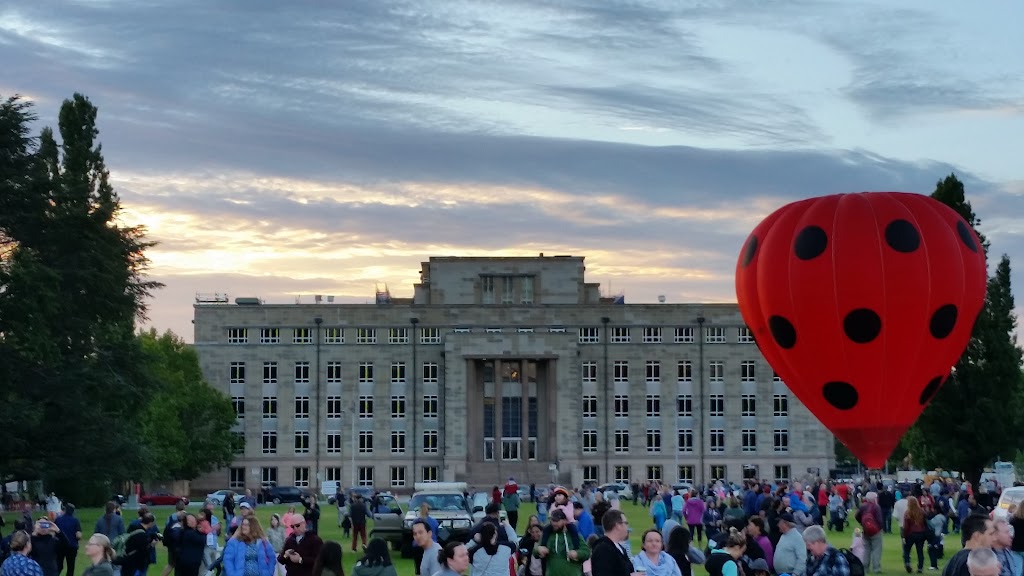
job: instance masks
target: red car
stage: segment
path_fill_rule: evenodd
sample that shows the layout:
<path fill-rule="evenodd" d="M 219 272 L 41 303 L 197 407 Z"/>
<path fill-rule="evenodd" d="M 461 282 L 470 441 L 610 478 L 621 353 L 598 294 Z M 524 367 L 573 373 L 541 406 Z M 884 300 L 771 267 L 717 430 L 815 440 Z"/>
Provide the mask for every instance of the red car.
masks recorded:
<path fill-rule="evenodd" d="M 159 491 L 141 495 L 139 499 L 140 503 L 148 506 L 159 505 L 175 505 L 180 501 L 184 501 L 185 505 L 189 503 L 189 498 L 182 496 L 178 496 L 165 492 Z"/>

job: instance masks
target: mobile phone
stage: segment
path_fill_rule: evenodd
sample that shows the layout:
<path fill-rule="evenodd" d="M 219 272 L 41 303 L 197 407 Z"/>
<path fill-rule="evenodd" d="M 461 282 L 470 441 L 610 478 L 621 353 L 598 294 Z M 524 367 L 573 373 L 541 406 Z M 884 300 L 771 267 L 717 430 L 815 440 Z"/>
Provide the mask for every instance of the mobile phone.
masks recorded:
<path fill-rule="evenodd" d="M 48 529 L 52 528 L 52 523 L 48 521 L 40 521 L 39 524 L 40 528 L 49 530 Z"/>

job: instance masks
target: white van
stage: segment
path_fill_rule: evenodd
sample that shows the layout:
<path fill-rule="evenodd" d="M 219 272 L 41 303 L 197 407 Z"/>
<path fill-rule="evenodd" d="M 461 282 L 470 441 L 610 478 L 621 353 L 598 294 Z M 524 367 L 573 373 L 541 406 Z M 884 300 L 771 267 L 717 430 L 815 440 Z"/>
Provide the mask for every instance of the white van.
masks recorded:
<path fill-rule="evenodd" d="M 1011 505 L 1021 506 L 1024 502 L 1024 487 L 1014 487 L 1004 489 L 1001 494 L 999 501 L 993 512 L 993 519 L 1006 519 L 1009 513 L 1009 509 Z"/>

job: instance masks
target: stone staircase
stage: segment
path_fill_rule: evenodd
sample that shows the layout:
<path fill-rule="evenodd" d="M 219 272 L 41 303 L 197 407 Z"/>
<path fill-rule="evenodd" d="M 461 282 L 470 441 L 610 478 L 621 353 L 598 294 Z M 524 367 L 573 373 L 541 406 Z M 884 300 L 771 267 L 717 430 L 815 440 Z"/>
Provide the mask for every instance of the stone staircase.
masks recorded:
<path fill-rule="evenodd" d="M 467 474 L 457 474 L 455 480 L 468 483 L 471 491 L 488 491 L 496 485 L 500 487 L 512 476 L 520 486 L 528 486 L 532 483 L 545 486 L 552 483 L 559 484 L 565 484 L 571 480 L 569 472 L 565 470 L 560 471 L 554 476 L 548 469 L 549 462 L 529 461 L 504 461 L 498 462 L 471 463 L 467 469 Z"/>

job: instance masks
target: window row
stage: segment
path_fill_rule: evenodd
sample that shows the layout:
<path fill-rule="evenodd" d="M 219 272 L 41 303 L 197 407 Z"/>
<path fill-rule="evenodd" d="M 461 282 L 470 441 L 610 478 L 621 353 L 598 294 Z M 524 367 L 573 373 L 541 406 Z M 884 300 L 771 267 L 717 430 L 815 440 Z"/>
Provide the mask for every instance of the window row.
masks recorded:
<path fill-rule="evenodd" d="M 329 345 L 346 344 L 346 331 L 354 344 L 378 344 L 378 328 L 352 328 L 328 327 L 322 329 L 322 343 Z M 412 328 L 394 328 L 380 329 L 381 336 L 380 341 L 390 344 L 409 344 L 411 340 Z M 251 331 L 259 333 L 258 344 L 282 344 L 282 328 L 255 328 Z M 314 344 L 316 328 L 290 328 L 291 344 Z M 441 328 L 418 328 L 418 343 L 430 345 L 442 343 Z M 248 344 L 250 340 L 250 328 L 228 328 L 227 333 L 228 344 Z"/>
<path fill-rule="evenodd" d="M 663 448 L 663 432 L 659 429 L 646 429 L 643 439 L 645 451 L 649 453 L 661 453 Z M 694 451 L 694 431 L 690 429 L 678 429 L 675 448 L 681 453 L 689 453 Z M 613 433 L 615 453 L 630 453 L 631 435 L 629 430 L 617 429 Z M 709 452 L 725 452 L 725 431 L 719 428 L 709 429 L 708 438 Z M 599 449 L 597 430 L 585 429 L 582 433 L 582 450 L 583 454 L 597 453 Z M 789 451 L 789 431 L 785 429 L 774 429 L 773 434 L 772 452 L 784 453 Z M 753 429 L 742 429 L 741 434 L 741 451 L 746 452 L 757 452 L 757 432 Z M 667 452 L 674 447 L 666 445 Z"/>
<path fill-rule="evenodd" d="M 613 360 L 612 365 L 612 376 L 615 382 L 628 382 L 630 377 L 630 360 Z M 657 360 L 646 360 L 644 364 L 644 374 L 646 382 L 660 382 L 662 378 L 662 362 Z M 581 364 L 581 371 L 582 381 L 586 383 L 596 383 L 598 379 L 598 361 L 586 361 Z M 709 382 L 724 382 L 725 376 L 725 362 L 709 361 L 707 374 Z M 676 363 L 676 381 L 693 381 L 693 363 L 689 360 L 681 360 Z M 740 382 L 756 382 L 756 362 L 752 360 L 740 361 Z M 781 378 L 773 372 L 773 381 L 781 383 Z"/>
<path fill-rule="evenodd" d="M 415 447 L 407 446 L 407 433 L 403 431 L 390 431 L 389 451 L 393 454 L 404 454 Z M 359 431 L 354 439 L 357 452 L 361 454 L 373 454 L 375 449 L 374 433 L 370 431 Z M 439 432 L 435 430 L 422 431 L 422 444 L 418 449 L 420 453 L 435 454 L 439 452 Z M 306 454 L 310 452 L 310 433 L 306 431 L 296 431 L 293 435 L 294 441 L 293 448 L 294 454 Z M 262 431 L 262 454 L 278 454 L 278 433 L 274 431 Z M 326 436 L 326 453 L 331 454 L 340 454 L 342 450 L 342 432 L 327 432 Z M 244 436 L 242 432 L 236 432 L 235 452 L 241 455 L 244 451 Z"/>
<path fill-rule="evenodd" d="M 672 343 L 681 344 L 695 343 L 697 339 L 698 327 L 682 327 L 666 328 L 655 326 L 636 329 L 632 327 L 608 327 L 608 342 L 612 344 L 621 344 L 637 342 L 648 344 Z M 727 333 L 729 328 L 720 326 L 705 326 L 704 331 L 704 342 L 710 344 L 719 344 L 728 343 Z M 584 327 L 579 329 L 579 344 L 596 344 L 601 342 L 601 327 Z M 731 329 L 735 332 L 735 343 L 741 343 L 754 344 L 753 334 L 746 326 Z M 639 338 L 634 341 L 634 333 L 639 333 Z"/>
<path fill-rule="evenodd" d="M 695 465 L 678 465 L 676 479 L 665 479 L 664 474 L 664 467 L 660 465 L 646 465 L 644 471 L 646 481 L 664 482 L 677 480 L 681 482 L 695 484 Z M 612 469 L 612 478 L 613 482 L 628 484 L 636 482 L 637 478 L 633 474 L 632 467 L 628 465 L 614 465 Z M 600 467 L 596 465 L 583 466 L 583 483 L 598 483 L 603 481 L 600 477 Z M 718 480 L 728 480 L 726 465 L 716 464 L 709 464 L 709 479 L 712 483 Z M 788 481 L 791 477 L 791 467 L 787 465 L 773 465 L 774 481 Z M 757 466 L 743 466 L 744 478 L 759 478 Z"/>
<path fill-rule="evenodd" d="M 368 395 L 360 395 L 354 411 L 360 419 L 372 419 L 375 415 L 375 397 Z M 347 412 L 344 408 L 341 396 L 331 395 L 326 398 L 325 418 L 330 419 L 340 419 Z M 391 419 L 402 419 L 406 417 L 407 411 L 407 399 L 405 395 L 391 395 L 388 403 Z M 439 402 L 437 395 L 423 395 L 419 416 L 426 418 L 438 418 Z M 262 396 L 261 401 L 261 416 L 268 419 L 277 418 L 279 412 L 278 405 L 278 398 L 274 396 Z M 295 396 L 294 401 L 294 409 L 293 414 L 289 415 L 297 419 L 308 419 L 310 415 L 310 398 L 306 396 Z M 244 419 L 246 412 L 246 398 L 242 396 L 232 396 L 232 404 L 237 419 Z"/>
<path fill-rule="evenodd" d="M 247 380 L 247 366 L 245 362 L 230 362 L 229 367 L 229 384 L 245 384 Z M 369 362 L 362 362 L 357 365 L 356 379 L 361 383 L 372 383 L 376 381 L 375 363 Z M 262 365 L 262 382 L 268 384 L 276 384 L 279 380 L 279 363 L 275 361 L 264 361 Z M 341 383 L 343 379 L 342 361 L 327 361 L 325 368 L 326 383 Z M 427 384 L 439 382 L 439 368 L 437 363 L 429 362 L 423 362 L 421 370 L 421 382 Z M 310 363 L 306 361 L 299 361 L 294 363 L 294 383 L 310 383 Z M 407 366 L 405 362 L 393 362 L 390 366 L 390 381 L 394 383 L 404 383 L 407 378 Z"/>
<path fill-rule="evenodd" d="M 669 414 L 685 417 L 694 416 L 693 396 L 689 394 L 676 395 L 674 407 L 669 408 Z M 663 395 L 647 394 L 644 398 L 644 413 L 646 417 L 660 417 L 662 413 Z M 772 416 L 777 417 L 789 417 L 789 394 L 773 394 L 772 401 Z M 614 417 L 628 417 L 630 413 L 630 395 L 616 394 L 612 400 L 612 408 Z M 708 395 L 708 416 L 725 416 L 725 394 L 712 393 Z M 582 396 L 582 418 L 596 418 L 599 411 L 598 396 L 591 394 Z M 752 394 L 743 394 L 740 398 L 740 416 L 752 417 L 757 415 L 757 397 Z"/>
<path fill-rule="evenodd" d="M 228 488 L 234 490 L 243 490 L 247 487 L 246 468 L 242 467 L 230 467 L 228 473 Z M 279 467 L 263 467 L 258 470 L 259 478 L 253 478 L 251 484 L 255 484 L 258 479 L 260 485 L 277 484 L 279 480 Z M 406 487 L 407 483 L 407 466 L 389 466 L 390 486 L 396 488 Z M 302 488 L 310 487 L 311 471 L 309 467 L 293 467 L 292 472 L 292 485 Z M 356 474 L 356 482 L 358 486 L 375 487 L 374 468 L 369 466 L 357 467 Z M 440 466 L 422 466 L 420 470 L 419 482 L 436 482 L 440 480 Z M 332 482 L 345 482 L 342 478 L 342 467 L 325 467 L 324 480 Z"/>
<path fill-rule="evenodd" d="M 479 282 L 480 295 L 479 304 L 533 304 L 535 296 L 535 275 L 503 275 L 499 276 L 489 275 L 481 275 Z"/>

